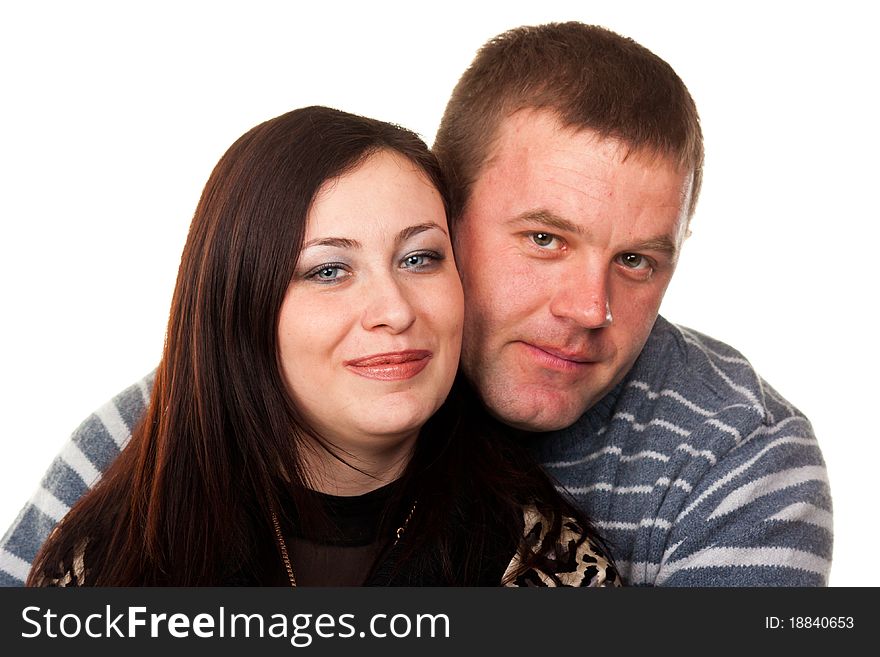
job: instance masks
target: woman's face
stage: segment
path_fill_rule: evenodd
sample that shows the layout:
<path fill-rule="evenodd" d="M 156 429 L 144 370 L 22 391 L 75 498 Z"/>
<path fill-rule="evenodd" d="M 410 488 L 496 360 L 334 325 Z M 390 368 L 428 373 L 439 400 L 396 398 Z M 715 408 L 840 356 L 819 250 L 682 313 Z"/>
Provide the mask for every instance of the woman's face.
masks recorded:
<path fill-rule="evenodd" d="M 324 184 L 309 212 L 304 247 L 281 309 L 278 330 L 282 366 L 288 389 L 299 409 L 320 436 L 353 455 L 367 458 L 409 448 L 426 420 L 439 408 L 449 391 L 458 366 L 463 318 L 462 288 L 454 262 L 443 203 L 439 194 L 421 170 L 404 157 L 382 150 L 348 173 Z"/>

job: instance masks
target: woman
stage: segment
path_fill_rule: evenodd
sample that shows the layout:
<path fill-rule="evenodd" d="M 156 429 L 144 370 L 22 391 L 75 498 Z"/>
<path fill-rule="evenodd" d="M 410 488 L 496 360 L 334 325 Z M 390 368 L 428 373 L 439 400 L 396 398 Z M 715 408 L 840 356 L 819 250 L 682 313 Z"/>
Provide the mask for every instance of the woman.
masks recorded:
<path fill-rule="evenodd" d="M 444 184 L 435 160 L 417 136 L 398 127 L 319 106 L 292 111 L 255 127 L 233 144 L 214 169 L 199 202 L 181 261 L 162 358 L 146 416 L 104 478 L 59 524 L 35 561 L 28 582 L 32 585 L 442 585 L 555 584 L 608 585 L 617 581 L 612 565 L 590 538 L 586 524 L 533 463 L 486 417 L 464 382 L 454 383 L 460 350 L 463 300 L 448 233 Z"/>

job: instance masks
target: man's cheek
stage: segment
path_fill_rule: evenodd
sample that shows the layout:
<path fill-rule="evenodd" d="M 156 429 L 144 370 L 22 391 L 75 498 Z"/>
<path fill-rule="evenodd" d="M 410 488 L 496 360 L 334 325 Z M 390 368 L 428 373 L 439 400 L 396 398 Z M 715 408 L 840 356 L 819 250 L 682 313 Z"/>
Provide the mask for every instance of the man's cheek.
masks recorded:
<path fill-rule="evenodd" d="M 505 309 L 505 313 L 516 314 L 524 309 L 534 305 L 538 299 L 548 299 L 557 284 L 548 268 L 543 269 L 531 261 L 518 257 L 513 258 L 498 259 L 492 273 L 491 284 L 484 288 L 487 296 L 491 295 L 493 302 Z"/>

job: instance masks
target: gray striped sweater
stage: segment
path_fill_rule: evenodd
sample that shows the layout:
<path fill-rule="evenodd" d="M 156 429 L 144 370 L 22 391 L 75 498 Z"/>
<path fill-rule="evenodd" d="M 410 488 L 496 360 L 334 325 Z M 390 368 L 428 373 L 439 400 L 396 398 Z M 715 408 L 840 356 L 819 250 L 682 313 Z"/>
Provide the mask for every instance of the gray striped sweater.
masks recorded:
<path fill-rule="evenodd" d="M 831 496 L 824 461 L 808 420 L 757 375 L 744 356 L 726 345 L 691 330 L 675 326 L 660 317 L 632 370 L 620 385 L 568 429 L 537 436 L 530 442 L 543 465 L 588 513 L 608 540 L 624 581 L 631 585 L 693 586 L 810 586 L 827 584 L 832 552 Z"/>
<path fill-rule="evenodd" d="M 626 379 L 569 429 L 534 436 L 528 441 L 549 473 L 574 496 L 608 539 L 625 582 L 635 585 L 696 586 L 825 585 L 829 573 L 832 542 L 831 501 L 826 471 L 818 444 L 807 419 L 760 379 L 741 354 L 712 339 L 659 318 L 645 348 Z M 0 586 L 22 585 L 37 550 L 55 524 L 96 480 L 124 445 L 147 403 L 152 380 L 150 375 L 87 418 L 50 467 L 39 488 L 0 542 Z"/>

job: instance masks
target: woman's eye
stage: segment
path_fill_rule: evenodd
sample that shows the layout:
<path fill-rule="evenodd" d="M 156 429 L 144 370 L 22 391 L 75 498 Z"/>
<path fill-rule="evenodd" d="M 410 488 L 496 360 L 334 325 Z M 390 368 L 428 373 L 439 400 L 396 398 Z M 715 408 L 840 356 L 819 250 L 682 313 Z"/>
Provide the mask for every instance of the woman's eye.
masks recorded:
<path fill-rule="evenodd" d="M 416 267 L 420 266 L 424 264 L 426 260 L 426 256 L 420 254 L 418 255 L 411 255 L 404 259 L 404 267 Z"/>
<path fill-rule="evenodd" d="M 444 258 L 441 254 L 433 252 L 421 252 L 410 254 L 404 257 L 401 262 L 401 267 L 405 269 L 415 269 L 419 270 L 429 268 L 436 264 Z"/>
<path fill-rule="evenodd" d="M 322 283 L 333 283 L 338 282 L 349 275 L 343 265 L 339 264 L 325 264 L 311 270 L 304 278 L 312 280 Z"/>
<path fill-rule="evenodd" d="M 547 248 L 553 245 L 557 240 L 556 236 L 548 233 L 542 232 L 532 233 L 531 236 L 532 241 L 538 246 L 543 248 Z"/>

